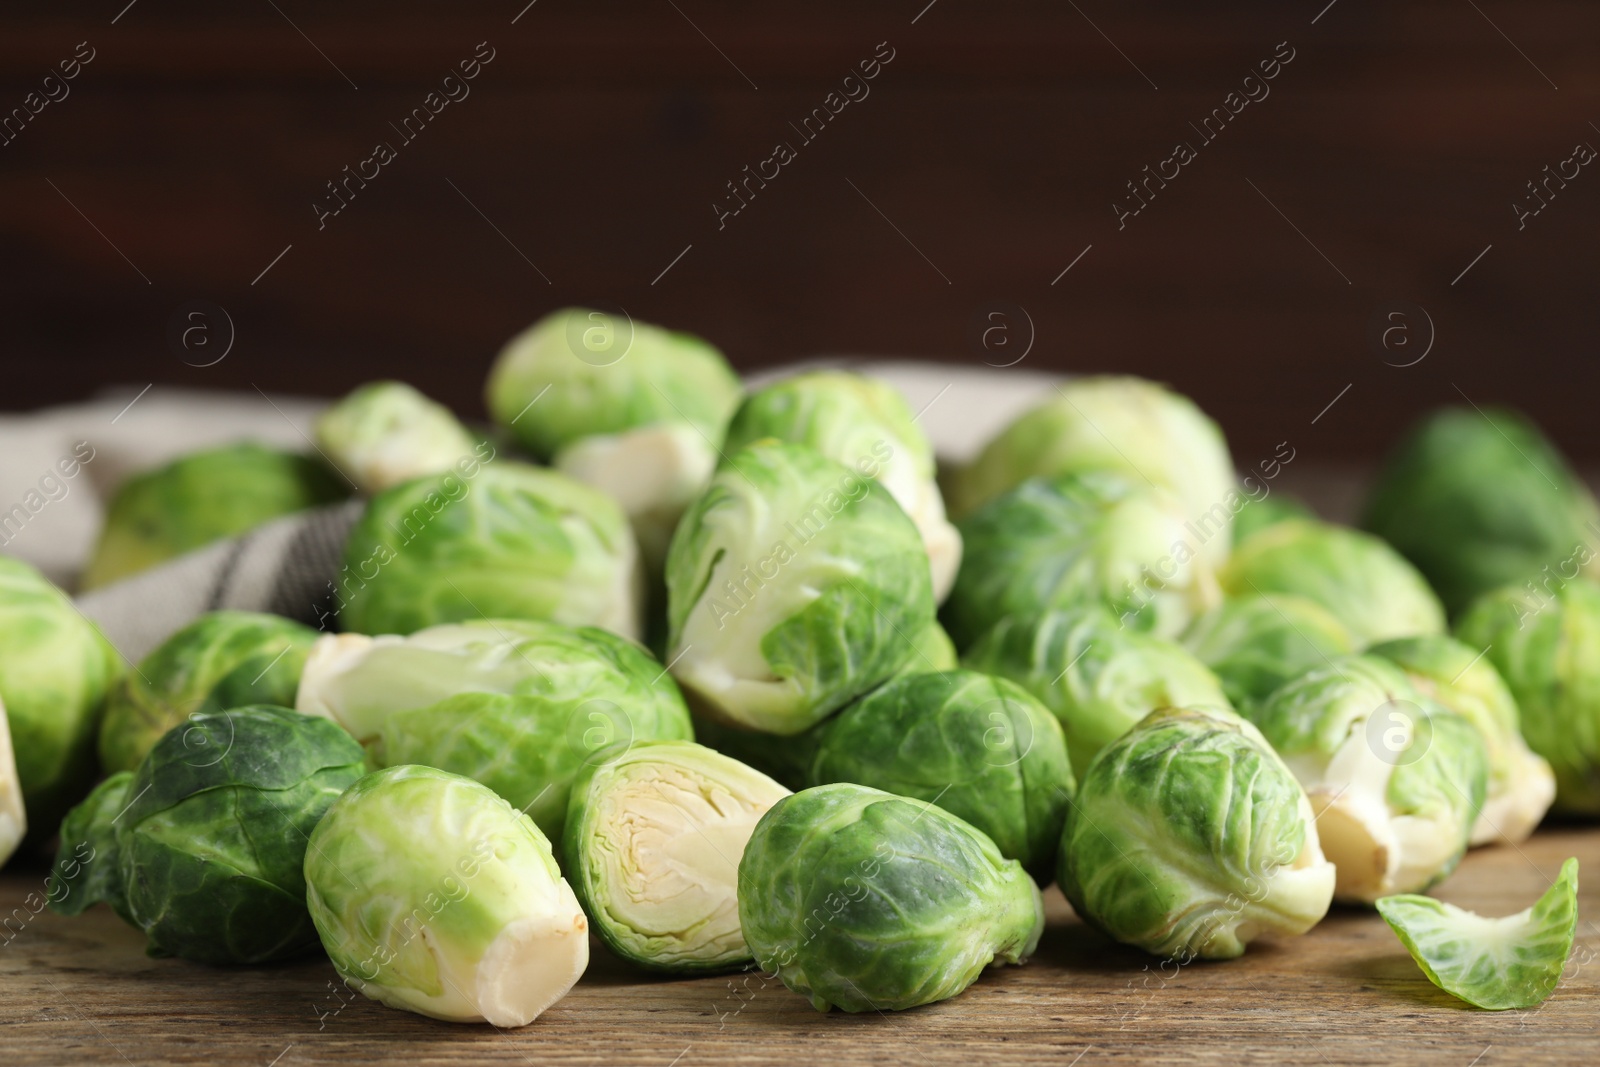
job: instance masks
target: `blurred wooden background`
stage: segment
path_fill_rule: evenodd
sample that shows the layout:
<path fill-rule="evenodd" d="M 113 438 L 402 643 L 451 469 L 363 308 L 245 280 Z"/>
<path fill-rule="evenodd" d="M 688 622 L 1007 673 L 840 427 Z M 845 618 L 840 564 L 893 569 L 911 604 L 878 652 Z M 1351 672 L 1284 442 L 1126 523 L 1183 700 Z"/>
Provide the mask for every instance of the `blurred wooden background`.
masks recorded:
<path fill-rule="evenodd" d="M 1029 347 L 1022 367 L 1148 374 L 1190 393 L 1222 421 L 1243 466 L 1285 439 L 1316 460 L 1375 456 L 1413 416 L 1435 403 L 1506 401 L 1532 410 L 1575 455 L 1600 459 L 1593 420 L 1600 168 L 1583 167 L 1522 230 L 1512 204 L 1584 142 L 1600 147 L 1600 6 L 1575 0 L 1290 1 L 1203 5 L 1130 0 L 745 3 L 675 0 L 311 4 L 303 0 L 102 0 L 8 7 L 0 17 L 0 115 L 9 116 L 85 40 L 95 52 L 61 98 L 9 129 L 0 150 L 1 406 L 14 411 L 87 395 L 105 384 L 151 382 L 334 395 L 375 376 L 406 377 L 467 415 L 481 415 L 480 383 L 497 346 L 536 316 L 563 303 L 603 301 L 716 341 L 742 369 L 831 352 L 1005 364 Z M 175 314 L 197 299 L 226 310 L 237 333 L 226 359 L 201 367 L 219 348 L 182 350 L 169 339 Z M 409 145 L 392 129 L 484 41 L 495 58 Z M 1282 43 L 1295 57 L 1210 145 L 1191 130 Z M 895 57 L 811 144 L 791 129 L 886 41 Z M 1112 204 L 1184 139 L 1199 155 L 1120 231 Z M 381 140 L 398 155 L 321 231 L 313 205 Z M 721 230 L 712 204 L 785 140 L 798 156 Z M 1385 350 L 1371 324 L 1397 301 L 1411 302 Z"/>

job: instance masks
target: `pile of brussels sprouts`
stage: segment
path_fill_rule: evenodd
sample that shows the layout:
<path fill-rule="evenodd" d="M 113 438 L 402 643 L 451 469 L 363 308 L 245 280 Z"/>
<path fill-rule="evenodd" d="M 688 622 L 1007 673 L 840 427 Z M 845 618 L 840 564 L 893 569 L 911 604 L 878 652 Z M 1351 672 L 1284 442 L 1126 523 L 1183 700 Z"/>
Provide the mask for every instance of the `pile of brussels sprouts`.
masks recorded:
<path fill-rule="evenodd" d="M 183 458 L 121 487 L 85 584 L 105 583 L 273 517 L 359 492 L 366 500 L 335 585 L 336 633 L 253 612 L 209 612 L 127 666 L 65 595 L 20 563 L 1 558 L 0 860 L 24 837 L 60 838 L 47 896 L 60 913 L 104 902 L 146 935 L 150 952 L 217 964 L 262 964 L 322 948 L 349 986 L 382 1003 L 442 1019 L 523 1026 L 563 996 L 586 970 L 593 932 L 608 951 L 646 970 L 684 976 L 762 967 L 821 1010 L 901 1010 L 956 996 L 990 967 L 1027 959 L 1044 933 L 1041 889 L 1055 881 L 1085 923 L 1113 939 L 1178 962 L 1237 957 L 1255 937 L 1305 934 L 1337 903 L 1378 908 L 1436 984 L 1483 1008 L 1528 1006 L 1550 995 L 1571 947 L 1576 919 L 1576 863 L 1525 913 L 1488 920 L 1418 895 L 1450 875 L 1469 846 L 1523 841 L 1547 815 L 1600 816 L 1600 510 L 1538 430 L 1510 412 L 1441 411 L 1417 428 L 1380 475 L 1360 530 L 1335 526 L 1239 477 L 1218 427 L 1185 397 L 1134 377 L 1081 378 L 1055 387 L 962 469 L 940 471 L 916 418 L 893 388 L 848 371 L 809 371 L 746 394 L 719 351 L 700 339 L 581 308 L 550 315 L 507 344 L 487 383 L 495 431 L 479 435 L 406 385 L 376 382 L 333 406 L 319 422 L 317 460 L 243 444 Z"/>

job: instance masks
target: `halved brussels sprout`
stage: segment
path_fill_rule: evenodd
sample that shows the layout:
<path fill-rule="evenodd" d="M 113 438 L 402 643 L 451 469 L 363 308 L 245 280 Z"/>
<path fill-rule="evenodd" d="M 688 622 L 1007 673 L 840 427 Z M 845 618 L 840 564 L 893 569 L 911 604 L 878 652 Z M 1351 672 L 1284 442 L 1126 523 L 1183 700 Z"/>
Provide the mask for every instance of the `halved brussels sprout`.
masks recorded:
<path fill-rule="evenodd" d="M 0 867 L 4 866 L 19 845 L 27 829 L 26 814 L 11 741 L 9 725 L 3 700 L 0 700 Z"/>
<path fill-rule="evenodd" d="M 1278 493 L 1266 497 L 1250 500 L 1235 513 L 1232 531 L 1232 539 L 1235 547 L 1256 531 L 1280 522 L 1292 519 L 1316 520 L 1316 513 L 1301 500 L 1286 494 Z"/>
<path fill-rule="evenodd" d="M 52 832 L 67 808 L 87 792 L 95 775 L 95 734 L 108 690 L 114 685 L 124 668 L 122 659 L 93 623 L 80 613 L 69 598 L 31 567 L 10 557 L 0 556 L 0 700 L 6 708 L 22 797 L 35 834 Z"/>
<path fill-rule="evenodd" d="M 1549 763 L 1529 749 L 1520 731 L 1518 706 L 1497 670 L 1483 654 L 1452 638 L 1437 635 L 1393 640 L 1370 647 L 1367 652 L 1398 664 L 1421 693 L 1464 717 L 1477 728 L 1485 743 L 1489 772 L 1486 800 L 1471 836 L 1472 845 L 1501 840 L 1517 844 L 1531 834 L 1553 802 L 1556 786 Z"/>
<path fill-rule="evenodd" d="M 584 769 L 573 786 L 562 851 L 575 889 L 600 938 L 621 957 L 647 968 L 681 974 L 708 973 L 740 967 L 752 959 L 740 928 L 737 894 L 738 864 L 758 819 L 790 790 L 740 762 L 690 741 L 640 743 L 616 758 Z"/>
<path fill-rule="evenodd" d="M 1527 910 L 1501 918 L 1486 918 L 1444 902 L 1418 895 L 1391 896 L 1377 900 L 1377 909 L 1431 981 L 1446 992 L 1477 1007 L 1492 1010 L 1533 1007 L 1548 998 L 1555 989 L 1573 945 L 1577 919 L 1578 861 L 1570 857 L 1563 865 L 1557 881 Z"/>
<path fill-rule="evenodd" d="M 1034 951 L 1045 924 L 1039 888 L 1016 861 L 1005 860 L 988 836 L 942 808 L 857 785 L 841 783 L 810 788 L 778 801 L 758 823 L 740 862 L 738 892 L 741 926 L 758 963 L 823 1012 L 835 1006 L 849 1012 L 901 1010 L 946 999 L 962 992 L 992 963 L 1019 963 Z"/>
<path fill-rule="evenodd" d="M 1319 604 L 1346 626 L 1359 645 L 1419 634 L 1437 634 L 1445 631 L 1445 615 L 1439 600 L 1416 569 L 1386 543 L 1369 533 L 1310 520 L 1285 520 L 1260 530 L 1236 548 L 1221 576 L 1222 587 L 1231 596 L 1277 593 L 1303 596 Z"/>
<path fill-rule="evenodd" d="M 167 638 L 111 691 L 99 732 L 99 757 L 106 771 L 134 770 L 162 735 L 196 712 L 221 711 L 249 704 L 293 705 L 304 661 L 318 635 L 313 629 L 285 618 L 252 612 L 220 611 L 206 613 Z"/>
<path fill-rule="evenodd" d="M 213 964 L 249 964 L 289 958 L 316 946 L 316 933 L 306 910 L 304 864 L 308 836 L 336 798 L 364 773 L 362 748 L 334 724 L 281 708 L 259 705 L 194 716 L 158 741 L 124 789 L 128 801 L 118 813 L 116 777 L 67 819 L 56 876 L 69 883 L 68 861 L 76 857 L 80 841 L 68 840 L 79 830 L 96 855 L 83 864 L 88 874 L 63 901 L 64 910 L 79 911 L 102 898 L 148 936 L 150 955 L 170 955 Z M 116 863 L 115 875 L 100 873 L 97 863 Z"/>
<path fill-rule="evenodd" d="M 407 636 L 326 635 L 313 648 L 304 670 L 296 703 L 302 712 L 334 719 L 363 744 L 376 765 L 424 764 L 473 777 L 530 815 L 552 840 L 560 840 L 572 782 L 584 766 L 610 757 L 609 749 L 636 741 L 692 739 L 689 716 L 681 694 L 664 669 L 641 648 L 607 631 L 522 620 L 480 620 L 432 627 Z"/>
<path fill-rule="evenodd" d="M 742 387 L 720 351 L 698 337 L 634 321 L 626 315 L 585 308 L 567 308 L 546 316 L 508 343 L 497 358 L 486 387 L 487 404 L 497 423 L 511 431 L 538 458 L 617 499 L 633 524 L 650 569 L 659 569 L 678 518 L 702 491 L 715 466 L 727 420 L 738 403 Z"/>
<path fill-rule="evenodd" d="M 234 536 L 270 520 L 348 497 L 352 487 L 319 460 L 247 441 L 187 454 L 161 467 L 135 475 L 117 489 L 109 505 L 97 545 L 79 582 L 85 591 L 114 582 L 216 541 Z"/>
<path fill-rule="evenodd" d="M 698 710 L 728 722 L 780 734 L 798 734 L 900 670 L 916 653 L 915 642 L 934 619 L 930 575 L 918 530 L 883 486 L 805 446 L 767 440 L 742 450 L 717 475 L 677 528 L 667 562 L 669 662 L 677 679 L 699 702 Z"/>
<path fill-rule="evenodd" d="M 1146 488 L 1163 488 L 1177 495 L 1185 518 L 1198 524 L 1197 547 L 1215 570 L 1228 555 L 1232 515 L 1245 505 L 1246 496 L 1238 489 L 1232 462 L 1221 430 L 1191 400 L 1156 383 L 1134 377 L 1100 376 L 1073 379 L 1058 386 L 1056 395 L 1014 421 L 985 447 L 976 460 L 960 474 L 952 511 L 962 517 L 1031 478 L 1099 470 L 1119 472 Z"/>
<path fill-rule="evenodd" d="M 965 667 L 1011 679 L 1043 702 L 1061 723 L 1074 775 L 1081 780 L 1095 754 L 1129 730 L 1154 709 L 1167 706 L 1229 705 L 1222 684 L 1202 663 L 1172 641 L 1119 627 L 1117 619 L 1100 606 L 1088 606 L 1002 620 L 970 649 L 962 660 Z"/>
<path fill-rule="evenodd" d="M 566 993 L 586 969 L 589 956 L 587 920 L 553 859 L 550 842 L 532 821 L 486 787 L 466 778 L 423 766 L 395 766 L 365 776 L 336 801 L 312 833 L 305 857 L 306 900 L 323 946 L 345 983 L 385 1005 L 444 1020 L 512 1027 L 525 1026 Z"/>
<path fill-rule="evenodd" d="M 363 493 L 372 494 L 419 476 L 447 471 L 461 460 L 476 454 L 477 442 L 449 409 L 433 401 L 408 384 L 396 381 L 379 381 L 362 385 L 325 411 L 317 421 L 315 429 L 318 442 L 336 469 L 351 477 Z"/>
<path fill-rule="evenodd" d="M 1308 670 L 1357 651 L 1355 640 L 1344 624 L 1313 600 L 1289 594 L 1253 594 L 1228 598 L 1212 610 L 1197 618 L 1183 634 L 1183 644 L 1219 678 L 1231 704 L 1237 709 L 1248 710 L 1263 701 L 1281 685 Z"/>
<path fill-rule="evenodd" d="M 1342 901 L 1368 903 L 1392 893 L 1417 891 L 1437 883 L 1454 870 L 1466 848 L 1486 795 L 1488 766 L 1484 743 L 1475 726 L 1421 693 L 1395 664 L 1374 655 L 1343 657 L 1288 682 L 1252 712 L 1252 718 L 1302 784 L 1318 817 L 1323 850 L 1338 870 L 1336 897 Z"/>
<path fill-rule="evenodd" d="M 124 889 L 116 834 L 122 815 L 130 803 L 129 786 L 135 777 L 133 771 L 119 771 L 106 778 L 79 804 L 70 811 L 60 827 L 57 857 L 47 884 L 47 896 L 52 910 L 63 915 L 78 915 L 95 903 L 106 902 L 126 923 L 138 925 L 128 908 Z"/>
<path fill-rule="evenodd" d="M 898 676 L 843 710 L 828 723 L 811 766 L 809 785 L 850 782 L 938 805 L 989 835 L 1005 858 L 1019 861 L 1040 883 L 1048 885 L 1075 782 L 1061 728 L 1048 709 L 1024 689 L 1008 680 L 968 670 Z"/>
<path fill-rule="evenodd" d="M 966 647 L 1006 616 L 1028 617 L 1051 609 L 1100 604 L 1110 608 L 1131 628 L 1173 637 L 1194 616 L 1220 600 L 1215 577 L 1177 497 L 1110 471 L 1092 471 L 1029 481 L 990 502 L 959 523 L 965 544 L 964 562 L 942 617 L 958 647 Z"/>
<path fill-rule="evenodd" d="M 1058 869 L 1058 883 L 1080 917 L 1117 940 L 1179 962 L 1237 957 L 1260 934 L 1297 935 L 1306 932 L 1325 916 L 1334 893 L 1335 871 L 1323 854 L 1311 808 L 1295 777 L 1251 724 L 1223 708 L 1161 708 L 1098 753 L 1081 781 L 1065 827 Z"/>
<path fill-rule="evenodd" d="M 930 560 L 935 603 L 946 598 L 960 565 L 961 536 L 946 518 L 943 498 L 936 482 L 933 451 L 902 396 L 889 384 L 847 371 L 822 370 L 794 375 L 747 396 L 728 426 L 725 452 L 730 455 L 759 439 L 772 438 L 807 445 L 881 483 L 915 522 Z"/>
<path fill-rule="evenodd" d="M 1460 611 L 1477 596 L 1507 584 L 1548 578 L 1553 572 L 1568 580 L 1580 572 L 1600 579 L 1600 554 L 1593 549 L 1600 530 L 1600 511 L 1592 494 L 1532 422 L 1511 410 L 1450 408 L 1437 411 L 1414 428 L 1389 457 L 1369 496 L 1362 525 L 1390 542 L 1427 577 L 1451 613 Z"/>
<path fill-rule="evenodd" d="M 1457 637 L 1473 649 L 1485 649 L 1484 656 L 1496 668 L 1517 702 L 1522 733 L 1532 751 L 1548 760 L 1557 781 L 1554 811 L 1581 816 L 1600 816 L 1600 587 L 1584 578 L 1562 584 L 1551 596 L 1533 597 L 1515 586 L 1490 593 L 1476 601 L 1458 622 Z"/>
<path fill-rule="evenodd" d="M 374 496 L 347 539 L 339 588 L 345 629 L 366 633 L 410 633 L 434 624 L 477 618 L 523 618 L 602 627 L 632 638 L 638 637 L 642 588 L 635 540 L 620 509 L 610 498 L 557 472 L 505 461 L 472 466 L 472 475 L 425 475 Z"/>

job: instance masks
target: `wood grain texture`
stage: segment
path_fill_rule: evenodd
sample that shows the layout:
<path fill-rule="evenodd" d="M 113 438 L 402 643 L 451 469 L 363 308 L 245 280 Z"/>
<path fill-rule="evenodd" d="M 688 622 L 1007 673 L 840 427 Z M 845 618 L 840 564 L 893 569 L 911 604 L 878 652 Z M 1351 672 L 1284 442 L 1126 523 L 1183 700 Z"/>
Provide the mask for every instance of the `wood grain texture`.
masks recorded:
<path fill-rule="evenodd" d="M 1522 846 L 1476 849 L 1437 893 L 1441 898 L 1492 916 L 1520 911 L 1547 888 L 1566 856 L 1578 856 L 1582 867 L 1578 943 L 1556 995 L 1534 1011 L 1491 1013 L 1470 1008 L 1432 987 L 1375 913 L 1340 909 L 1304 938 L 1254 945 L 1241 960 L 1175 968 L 1084 929 L 1055 889 L 1046 894 L 1050 922 L 1037 955 L 1022 967 L 989 972 L 964 995 L 942 1004 L 893 1015 L 817 1014 L 802 998 L 758 975 L 675 981 L 643 977 L 599 948 L 581 984 L 535 1023 L 518 1031 L 446 1024 L 391 1010 L 344 991 L 344 1007 L 333 997 L 334 972 L 325 959 L 251 970 L 220 970 L 142 955 L 142 938 L 102 906 L 74 919 L 45 913 L 29 918 L 0 955 L 0 1062 L 10 1065 L 63 1064 L 501 1064 L 711 1067 L 764 1063 L 954 1065 L 1101 1064 L 1420 1064 L 1456 1067 L 1593 1063 L 1600 1044 L 1600 887 L 1600 829 L 1547 829 Z M 0 913 L 9 913 L 42 885 L 42 869 L 0 875 Z"/>
<path fill-rule="evenodd" d="M 555 305 L 600 300 L 713 339 L 744 369 L 833 351 L 980 362 L 972 323 L 990 300 L 1026 308 L 1038 337 L 1027 363 L 1059 370 L 1133 372 L 1170 381 L 1217 415 L 1241 455 L 1267 454 L 1285 437 L 1325 458 L 1373 457 L 1426 405 L 1502 399 L 1531 408 L 1573 452 L 1600 459 L 1588 409 L 1600 383 L 1594 286 L 1600 178 L 1587 170 L 1521 230 L 1510 207 L 1533 178 L 1599 132 L 1600 7 L 1577 0 L 1387 3 L 1341 0 L 1312 24 L 1324 3 L 1049 2 L 757 3 L 540 0 L 512 26 L 523 0 L 378 4 L 139 2 L 112 27 L 115 2 L 12 6 L 0 16 L 0 108 L 11 108 L 81 39 L 99 49 L 65 101 L 50 105 L 0 155 L 0 321 L 6 323 L 2 407 L 21 408 L 80 396 L 109 380 L 336 394 L 376 375 L 404 377 L 473 416 L 489 359 L 507 337 Z M 311 203 L 483 39 L 499 50 L 493 64 L 322 231 Z M 1283 40 L 1297 51 L 1292 64 L 1138 217 L 1119 230 L 1111 204 Z M 747 209 L 720 230 L 711 203 L 885 39 L 896 59 Z M 239 329 L 235 351 L 213 368 L 186 367 L 164 339 L 172 313 L 194 298 L 226 307 Z M 1433 316 L 1439 344 L 1418 367 L 1386 367 L 1365 339 L 1371 315 L 1395 298 L 1418 302 Z M 1309 422 L 1346 384 L 1352 391 L 1313 428 Z"/>

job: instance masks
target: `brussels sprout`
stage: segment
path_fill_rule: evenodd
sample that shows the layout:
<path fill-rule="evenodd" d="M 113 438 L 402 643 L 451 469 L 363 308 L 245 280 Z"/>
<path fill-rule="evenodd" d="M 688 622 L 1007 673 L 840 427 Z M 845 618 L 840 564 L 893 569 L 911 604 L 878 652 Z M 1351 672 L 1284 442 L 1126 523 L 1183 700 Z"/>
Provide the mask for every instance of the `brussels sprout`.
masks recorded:
<path fill-rule="evenodd" d="M 1488 764 L 1483 738 L 1467 720 L 1420 693 L 1398 666 L 1374 655 L 1342 657 L 1288 682 L 1251 713 L 1253 719 L 1305 788 L 1318 818 L 1323 849 L 1338 871 L 1335 895 L 1340 901 L 1370 903 L 1387 894 L 1421 890 L 1443 879 L 1455 868 L 1466 848 L 1486 795 Z"/>
<path fill-rule="evenodd" d="M 309 834 L 337 797 L 364 773 L 362 748 L 336 725 L 282 708 L 255 705 L 196 716 L 162 737 L 124 787 L 128 801 L 117 815 L 118 778 L 114 777 L 68 818 L 56 878 L 71 885 L 67 862 L 86 841 L 94 859 L 81 861 L 86 875 L 57 907 L 73 913 L 103 899 L 148 936 L 150 955 L 171 955 L 212 964 L 249 964 L 289 958 L 315 946 L 317 937 L 306 908 L 303 868 Z M 116 864 L 116 872 L 97 871 L 101 862 Z"/>
<path fill-rule="evenodd" d="M 107 771 L 134 770 L 163 734 L 197 712 L 221 711 L 248 704 L 292 705 L 305 659 L 318 634 L 308 627 L 278 616 L 248 612 L 220 611 L 206 613 L 167 638 L 110 692 L 99 734 L 100 761 Z"/>
<path fill-rule="evenodd" d="M 1017 862 L 1004 859 L 991 839 L 967 822 L 927 802 L 906 799 L 863 786 L 841 783 L 810 788 L 778 801 L 756 826 L 739 865 L 738 899 L 743 933 L 759 965 L 824 1012 L 834 1005 L 846 1011 L 901 1010 L 948 999 L 964 991 L 991 963 L 1019 963 L 1034 951 L 1045 924 L 1038 888 Z"/>
<path fill-rule="evenodd" d="M 1473 410 L 1441 409 L 1416 426 L 1389 457 L 1369 496 L 1361 525 L 1389 541 L 1427 577 L 1451 613 L 1459 612 L 1480 593 L 1558 572 L 1568 580 L 1579 572 L 1600 578 L 1600 555 L 1592 549 L 1600 532 L 1600 508 L 1586 486 L 1573 474 L 1556 448 L 1524 417 L 1507 409 Z"/>
<path fill-rule="evenodd" d="M 221 539 L 229 538 L 280 516 L 348 498 L 352 488 L 318 460 L 247 441 L 187 454 L 161 467 L 133 476 L 118 488 L 109 505 L 104 527 L 79 584 L 83 590 L 104 586 Z"/>
<path fill-rule="evenodd" d="M 690 741 L 640 743 L 621 756 L 586 768 L 574 783 L 562 847 L 575 890 L 601 939 L 618 955 L 647 968 L 681 974 L 709 973 L 741 967 L 752 959 L 740 928 L 737 895 L 738 862 L 758 819 L 790 790 L 735 760 Z"/>
<path fill-rule="evenodd" d="M 1549 598 L 1534 599 L 1515 587 L 1487 594 L 1472 605 L 1458 623 L 1457 637 L 1472 648 L 1481 650 L 1508 686 L 1520 711 L 1520 727 L 1530 749 L 1550 762 L 1556 781 L 1555 812 L 1586 816 L 1600 815 L 1600 586 L 1581 578 L 1563 585 Z"/>
<path fill-rule="evenodd" d="M 19 845 L 27 829 L 26 814 L 11 741 L 8 721 L 3 700 L 0 700 L 0 867 L 4 866 Z"/>
<path fill-rule="evenodd" d="M 719 350 L 701 339 L 593 309 L 571 308 L 551 313 L 508 343 L 497 358 L 487 385 L 487 404 L 496 421 L 512 432 L 538 458 L 617 499 L 633 523 L 648 564 L 658 569 L 679 516 L 700 495 L 714 468 L 727 420 L 740 399 L 741 385 Z"/>
<path fill-rule="evenodd" d="M 1492 1010 L 1533 1007 L 1549 997 L 1557 985 L 1574 941 L 1577 918 L 1577 859 L 1567 859 L 1558 878 L 1533 906 L 1514 915 L 1490 920 L 1447 903 L 1415 894 L 1378 899 L 1376 907 L 1430 980 L 1446 992 L 1477 1007 Z"/>
<path fill-rule="evenodd" d="M 1222 587 L 1231 596 L 1272 593 L 1299 595 L 1318 603 L 1345 625 L 1359 645 L 1405 636 L 1444 633 L 1445 619 L 1441 603 L 1419 573 L 1381 539 L 1353 529 L 1307 520 L 1286 520 L 1262 529 L 1238 547 L 1221 574 Z"/>
<path fill-rule="evenodd" d="M 1055 715 L 1063 729 L 1074 775 L 1081 780 L 1093 756 L 1160 706 L 1229 705 L 1218 678 L 1179 645 L 1165 639 L 1121 628 L 1113 615 L 1094 605 L 1030 617 L 1003 619 L 963 656 L 963 666 L 1011 679 L 1043 702 Z"/>
<path fill-rule="evenodd" d="M 961 536 L 946 518 L 944 502 L 936 482 L 933 452 L 904 399 L 890 384 L 845 371 L 813 371 L 787 378 L 748 396 L 729 423 L 725 451 L 728 455 L 761 439 L 774 438 L 806 445 L 881 482 L 916 524 L 930 559 L 935 602 L 946 598 L 960 564 Z"/>
<path fill-rule="evenodd" d="M 1162 708 L 1099 752 L 1080 784 L 1063 833 L 1057 881 L 1079 915 L 1115 939 L 1177 961 L 1236 958 L 1258 934 L 1299 935 L 1325 916 L 1334 893 L 1335 871 L 1320 849 L 1316 820 L 1294 776 L 1251 724 L 1222 708 Z"/>
<path fill-rule="evenodd" d="M 431 400 L 408 384 L 396 381 L 380 381 L 362 385 L 328 409 L 319 418 L 314 429 L 320 447 L 337 469 L 349 475 L 363 493 L 372 494 L 421 475 L 444 472 L 477 452 L 477 442 L 448 408 Z"/>
<path fill-rule="evenodd" d="M 745 448 L 718 474 L 678 527 L 667 561 L 669 662 L 679 682 L 697 698 L 703 714 L 777 734 L 797 734 L 900 670 L 916 654 L 915 641 L 934 619 L 930 574 L 915 526 L 883 486 L 805 446 L 769 441 Z"/>
<path fill-rule="evenodd" d="M 692 739 L 690 720 L 681 695 L 664 669 L 641 648 L 606 631 L 523 620 L 479 620 L 428 628 L 407 636 L 326 635 L 314 646 L 303 673 L 296 704 L 301 712 L 332 718 L 365 745 L 377 766 L 420 763 L 473 777 L 530 815 L 552 840 L 559 840 L 572 781 L 584 765 L 601 760 L 612 746 L 636 741 Z"/>
<path fill-rule="evenodd" d="M 917 673 L 952 670 L 959 666 L 959 658 L 953 642 L 949 635 L 937 621 L 931 621 L 918 635 L 912 638 L 913 654 L 902 669 L 902 673 Z"/>
<path fill-rule="evenodd" d="M 1235 487 L 1235 472 L 1220 428 L 1190 400 L 1158 384 L 1134 377 L 1082 377 L 1057 386 L 1057 395 L 1019 418 L 985 446 L 976 460 L 960 474 L 952 510 L 961 517 L 1030 479 L 1096 470 L 1117 471 L 1144 487 L 1168 489 L 1179 498 L 1183 515 L 1199 526 L 1198 546 L 1214 570 L 1227 557 L 1230 541 L 1228 526 L 1247 498 Z"/>
<path fill-rule="evenodd" d="M 942 617 L 958 647 L 966 647 L 1007 615 L 1026 617 L 1051 609 L 1104 604 L 1135 629 L 1173 636 L 1194 616 L 1220 599 L 1215 580 L 1175 497 L 1105 470 L 1028 481 L 959 523 L 965 544 L 964 562 Z"/>
<path fill-rule="evenodd" d="M 102 781 L 85 800 L 71 810 L 61 824 L 57 856 L 48 882 L 46 895 L 52 910 L 63 915 L 77 915 L 96 903 L 105 902 L 127 923 L 138 925 L 127 906 L 120 867 L 116 833 L 122 815 L 129 805 L 129 786 L 135 777 L 133 771 L 118 771 Z"/>
<path fill-rule="evenodd" d="M 440 1019 L 514 1027 L 528 1024 L 569 990 L 588 965 L 588 922 L 553 858 L 550 842 L 531 820 L 482 784 L 426 766 L 396 766 L 365 776 L 337 800 L 311 834 L 304 865 L 307 904 L 324 948 L 347 985 L 386 1005 Z"/>
<path fill-rule="evenodd" d="M 1529 749 L 1520 731 L 1518 706 L 1493 664 L 1477 651 L 1445 635 L 1397 639 L 1370 647 L 1366 652 L 1397 663 L 1420 692 L 1467 719 L 1478 729 L 1486 748 L 1489 770 L 1486 800 L 1471 836 L 1472 845 L 1498 840 L 1516 843 L 1528 838 L 1555 799 L 1555 781 L 1549 764 Z"/>
<path fill-rule="evenodd" d="M 1294 595 L 1254 594 L 1230 598 L 1195 620 L 1183 635 L 1183 644 L 1219 678 L 1232 706 L 1247 711 L 1265 700 L 1279 686 L 1312 668 L 1357 651 L 1354 639 L 1344 624 L 1313 600 Z"/>
<path fill-rule="evenodd" d="M 1292 519 L 1316 519 L 1316 513 L 1300 499 L 1280 493 L 1266 497 L 1251 499 L 1235 513 L 1232 530 L 1232 539 L 1235 547 L 1256 531 L 1280 522 Z"/>
<path fill-rule="evenodd" d="M 34 833 L 50 833 L 68 807 L 85 794 L 93 780 L 95 733 L 106 696 L 124 669 L 121 657 L 64 593 L 23 562 L 0 555 L 0 698 L 7 710 L 21 792 Z"/>
<path fill-rule="evenodd" d="M 814 756 L 808 785 L 851 782 L 936 804 L 988 834 L 1005 858 L 1017 860 L 1044 885 L 1050 880 L 1074 779 L 1062 730 L 1048 709 L 1016 683 L 968 670 L 904 675 L 892 680 L 845 709 L 830 722 Z"/>
<path fill-rule="evenodd" d="M 606 496 L 558 473 L 514 462 L 474 466 L 472 475 L 428 475 L 396 486 L 374 497 L 348 537 L 340 586 L 345 629 L 366 633 L 410 633 L 434 624 L 482 617 L 548 620 L 573 625 L 597 625 L 629 637 L 638 637 L 641 589 L 635 541 L 619 508 Z"/>

